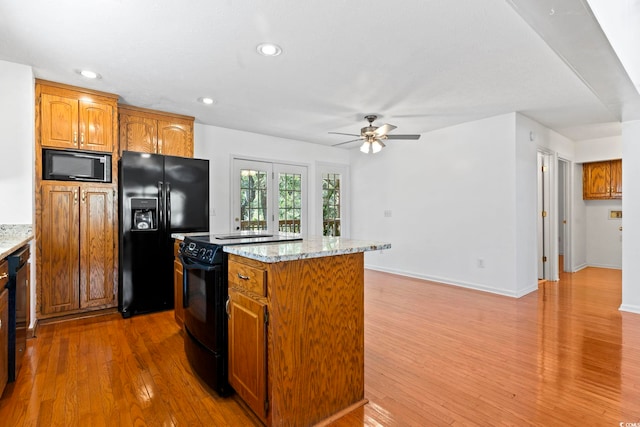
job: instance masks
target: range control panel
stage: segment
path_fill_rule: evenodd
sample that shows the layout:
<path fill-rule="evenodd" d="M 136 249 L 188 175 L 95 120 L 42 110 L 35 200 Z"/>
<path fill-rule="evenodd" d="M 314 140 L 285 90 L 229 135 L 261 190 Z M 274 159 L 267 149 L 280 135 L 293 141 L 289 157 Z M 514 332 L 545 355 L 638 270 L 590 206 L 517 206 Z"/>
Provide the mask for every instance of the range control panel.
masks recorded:
<path fill-rule="evenodd" d="M 185 258 L 198 261 L 198 262 L 206 264 L 213 265 L 222 263 L 222 246 L 214 244 L 202 242 L 194 241 L 187 237 L 180 245 L 180 253 Z"/>

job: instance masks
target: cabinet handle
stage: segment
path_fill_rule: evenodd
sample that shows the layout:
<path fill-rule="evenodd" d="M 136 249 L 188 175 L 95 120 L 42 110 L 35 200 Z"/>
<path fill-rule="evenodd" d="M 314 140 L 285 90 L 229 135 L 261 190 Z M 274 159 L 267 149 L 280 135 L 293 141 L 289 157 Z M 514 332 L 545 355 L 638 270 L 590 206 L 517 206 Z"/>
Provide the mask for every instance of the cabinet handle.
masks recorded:
<path fill-rule="evenodd" d="M 2 273 L 4 274 L 0 275 L 0 280 L 4 279 L 8 277 L 8 274 L 6 273 Z"/>
<path fill-rule="evenodd" d="M 0 329 L 2 329 L 2 321 L 0 318 Z"/>
<path fill-rule="evenodd" d="M 78 142 L 77 139 L 77 132 L 74 132 L 73 135 L 73 142 L 74 144 Z"/>
<path fill-rule="evenodd" d="M 225 308 L 226 313 L 228 317 L 229 318 L 230 318 L 229 305 L 230 301 L 230 297 L 229 295 L 226 301 Z"/>
<path fill-rule="evenodd" d="M 82 198 L 81 196 L 82 203 L 85 203 L 86 197 L 86 191 L 83 190 L 82 193 Z"/>
<path fill-rule="evenodd" d="M 81 139 L 80 142 L 82 147 L 84 144 L 84 132 L 81 132 Z"/>
<path fill-rule="evenodd" d="M 74 192 L 74 204 L 77 204 L 78 202 L 78 192 L 76 189 Z"/>
<path fill-rule="evenodd" d="M 250 278 L 251 277 L 243 275 L 239 273 L 238 274 L 238 278 L 244 280 L 249 280 Z"/>

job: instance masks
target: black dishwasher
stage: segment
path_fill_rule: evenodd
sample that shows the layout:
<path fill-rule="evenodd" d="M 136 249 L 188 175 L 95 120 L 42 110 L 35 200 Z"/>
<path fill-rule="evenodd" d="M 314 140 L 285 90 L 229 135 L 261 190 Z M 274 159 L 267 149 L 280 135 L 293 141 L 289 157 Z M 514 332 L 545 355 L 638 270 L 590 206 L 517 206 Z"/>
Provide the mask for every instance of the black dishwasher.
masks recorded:
<path fill-rule="evenodd" d="M 29 266 L 28 262 L 30 254 L 29 245 L 25 245 L 7 258 L 9 274 L 9 281 L 6 286 L 9 290 L 9 299 L 8 364 L 8 381 L 11 382 L 16 379 L 26 347 L 27 312 L 28 308 L 27 306 L 28 270 Z"/>

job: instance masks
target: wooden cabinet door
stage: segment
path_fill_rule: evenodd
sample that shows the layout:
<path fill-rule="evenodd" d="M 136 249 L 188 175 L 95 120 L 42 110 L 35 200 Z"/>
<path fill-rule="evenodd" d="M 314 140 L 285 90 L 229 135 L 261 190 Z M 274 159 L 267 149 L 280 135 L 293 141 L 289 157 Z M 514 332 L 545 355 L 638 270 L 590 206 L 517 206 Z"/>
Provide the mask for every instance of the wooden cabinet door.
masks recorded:
<path fill-rule="evenodd" d="M 41 146 L 46 147 L 69 148 L 78 148 L 78 101 L 75 99 L 46 94 L 42 94 L 41 99 Z"/>
<path fill-rule="evenodd" d="M 267 407 L 267 353 L 266 346 L 267 342 L 265 321 L 267 310 L 267 303 L 249 297 L 234 288 L 230 288 L 228 306 L 229 319 L 228 324 L 228 340 L 229 348 L 228 361 L 229 383 L 250 408 L 266 423 Z"/>
<path fill-rule="evenodd" d="M 53 185 L 42 183 L 41 188 L 42 209 L 41 216 L 41 232 L 40 241 L 42 261 L 41 262 L 40 285 L 42 299 L 41 312 L 47 314 L 62 312 L 77 309 L 79 305 L 79 265 L 78 261 L 79 251 L 79 186 L 69 186 Z"/>
<path fill-rule="evenodd" d="M 193 129 L 191 125 L 186 123 L 164 121 L 158 120 L 158 152 L 165 155 L 169 155 L 185 157 L 193 157 Z"/>
<path fill-rule="evenodd" d="M 115 302 L 114 261 L 115 233 L 115 221 L 114 190 L 109 187 L 81 187 L 80 214 L 80 308 L 114 306 Z"/>
<path fill-rule="evenodd" d="M 8 380 L 8 316 L 8 289 L 4 289 L 4 285 L 0 294 L 0 396 L 3 392 Z"/>
<path fill-rule="evenodd" d="M 609 163 L 611 163 L 611 174 L 610 172 L 611 180 L 611 198 L 622 198 L 622 160 L 620 159 L 618 160 L 613 160 Z"/>
<path fill-rule="evenodd" d="M 113 148 L 113 110 L 112 106 L 90 101 L 79 100 L 79 149 L 98 151 L 112 152 Z"/>
<path fill-rule="evenodd" d="M 610 162 L 607 161 L 603 162 L 585 163 L 583 166 L 583 199 L 602 199 L 609 198 L 610 194 L 610 185 L 611 177 Z"/>
<path fill-rule="evenodd" d="M 127 150 L 154 154 L 157 153 L 157 121 L 154 119 L 121 113 L 119 121 L 120 131 L 120 152 Z"/>

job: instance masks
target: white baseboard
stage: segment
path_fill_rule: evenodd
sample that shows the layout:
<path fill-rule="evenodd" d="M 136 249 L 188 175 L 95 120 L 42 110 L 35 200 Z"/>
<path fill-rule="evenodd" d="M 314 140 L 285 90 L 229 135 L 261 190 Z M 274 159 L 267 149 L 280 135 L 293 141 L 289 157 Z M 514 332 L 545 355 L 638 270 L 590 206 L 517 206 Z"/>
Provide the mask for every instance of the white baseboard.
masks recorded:
<path fill-rule="evenodd" d="M 636 305 L 623 304 L 619 307 L 619 311 L 632 312 L 630 313 L 640 314 L 640 306 Z"/>
<path fill-rule="evenodd" d="M 486 292 L 514 298 L 519 298 L 532 292 L 537 290 L 538 288 L 537 282 L 521 291 L 517 292 L 505 291 L 505 290 L 475 283 L 463 282 L 446 278 L 415 273 L 399 270 L 386 268 L 378 266 L 370 265 L 365 264 L 365 268 L 372 270 L 395 274 L 402 276 L 414 278 L 436 282 L 440 284 L 448 285 Z"/>

